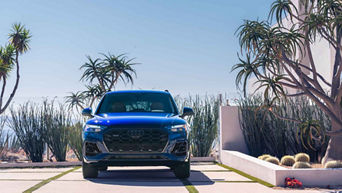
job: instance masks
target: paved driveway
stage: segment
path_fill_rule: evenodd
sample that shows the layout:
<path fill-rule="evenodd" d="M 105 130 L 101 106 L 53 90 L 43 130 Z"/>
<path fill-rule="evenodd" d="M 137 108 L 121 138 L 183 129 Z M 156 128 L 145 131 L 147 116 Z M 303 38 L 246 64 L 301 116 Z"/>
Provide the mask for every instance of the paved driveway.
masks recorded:
<path fill-rule="evenodd" d="M 289 192 L 294 193 L 305 193 L 334 192 L 333 191 L 309 189 L 303 190 L 294 190 L 272 189 L 251 180 L 234 172 L 213 164 L 208 164 L 204 165 L 192 165 L 192 170 L 191 177 L 186 181 L 182 181 L 176 178 L 170 170 L 166 167 L 110 167 L 108 171 L 100 173 L 99 178 L 87 180 L 83 179 L 81 169 L 71 171 L 72 168 L 56 168 L 34 169 L 4 169 L 0 170 L 0 193 L 11 193 L 22 192 L 31 188 L 38 184 L 37 189 L 33 192 L 40 193 L 92 193 L 99 192 L 103 193 L 107 192 L 124 193 L 186 193 L 190 192 L 211 193 L 269 193 L 276 193 L 278 192 L 285 193 Z"/>

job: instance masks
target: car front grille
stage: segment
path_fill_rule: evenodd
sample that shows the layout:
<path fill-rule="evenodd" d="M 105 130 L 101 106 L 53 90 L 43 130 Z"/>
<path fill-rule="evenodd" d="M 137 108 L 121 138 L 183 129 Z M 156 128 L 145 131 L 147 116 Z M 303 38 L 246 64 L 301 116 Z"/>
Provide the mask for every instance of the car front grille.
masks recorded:
<path fill-rule="evenodd" d="M 168 135 L 167 131 L 160 128 L 111 128 L 105 132 L 103 136 L 104 142 L 109 152 L 122 153 L 147 153 L 145 152 L 153 153 L 162 152 L 168 141 Z"/>

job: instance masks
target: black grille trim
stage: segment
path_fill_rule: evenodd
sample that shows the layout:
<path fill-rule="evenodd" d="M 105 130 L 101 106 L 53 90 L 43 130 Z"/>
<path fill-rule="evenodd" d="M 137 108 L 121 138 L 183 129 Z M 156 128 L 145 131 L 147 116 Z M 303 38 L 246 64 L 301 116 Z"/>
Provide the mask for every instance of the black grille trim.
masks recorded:
<path fill-rule="evenodd" d="M 103 137 L 104 143 L 108 151 L 112 153 L 158 153 L 162 152 L 167 144 L 168 140 L 168 131 L 160 128 L 112 128 L 104 133 Z"/>

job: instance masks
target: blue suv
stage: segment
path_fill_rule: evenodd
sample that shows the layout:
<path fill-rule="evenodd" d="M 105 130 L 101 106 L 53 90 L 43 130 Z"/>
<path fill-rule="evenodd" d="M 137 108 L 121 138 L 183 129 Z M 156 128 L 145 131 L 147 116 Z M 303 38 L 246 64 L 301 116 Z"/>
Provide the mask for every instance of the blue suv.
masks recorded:
<path fill-rule="evenodd" d="M 108 166 L 166 166 L 170 167 L 178 178 L 188 178 L 190 174 L 190 159 L 188 133 L 189 129 L 187 122 L 182 118 L 193 114 L 193 109 L 185 107 L 181 116 L 170 93 L 166 91 L 155 91 L 131 90 L 129 91 L 118 91 L 108 92 L 101 100 L 94 114 L 91 108 L 87 108 L 82 111 L 82 114 L 91 118 L 86 122 L 83 131 L 83 161 L 82 168 L 84 178 L 97 178 L 98 172 L 107 170 Z"/>

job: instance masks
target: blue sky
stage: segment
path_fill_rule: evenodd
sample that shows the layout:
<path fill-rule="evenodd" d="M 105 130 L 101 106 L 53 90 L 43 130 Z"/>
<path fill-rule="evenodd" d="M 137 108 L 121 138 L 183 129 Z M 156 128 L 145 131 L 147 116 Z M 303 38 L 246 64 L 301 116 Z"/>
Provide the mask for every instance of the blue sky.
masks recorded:
<path fill-rule="evenodd" d="M 245 0 L 241 1 L 221 0 L 167 0 L 119 0 L 82 0 L 65 1 L 28 0 L 24 1 L 12 0 L 2 2 L 0 9 L 0 44 L 5 45 L 11 25 L 16 22 L 20 22 L 26 25 L 32 32 L 31 50 L 20 58 L 21 66 L 21 82 L 15 98 L 17 103 L 28 99 L 46 97 L 64 97 L 71 91 L 83 90 L 83 83 L 79 81 L 82 72 L 78 69 L 86 60 L 86 54 L 96 58 L 101 53 L 110 52 L 114 54 L 127 53 L 128 57 L 136 58 L 135 62 L 142 63 L 136 67 L 138 76 L 133 87 L 119 83 L 116 89 L 168 89 L 175 95 L 227 93 L 228 97 L 233 97 L 237 95 L 234 81 L 236 73 L 230 73 L 230 69 L 237 61 L 238 42 L 234 32 L 244 19 L 266 19 L 272 0 Z M 14 74 L 12 74 L 10 82 L 14 82 Z"/>

